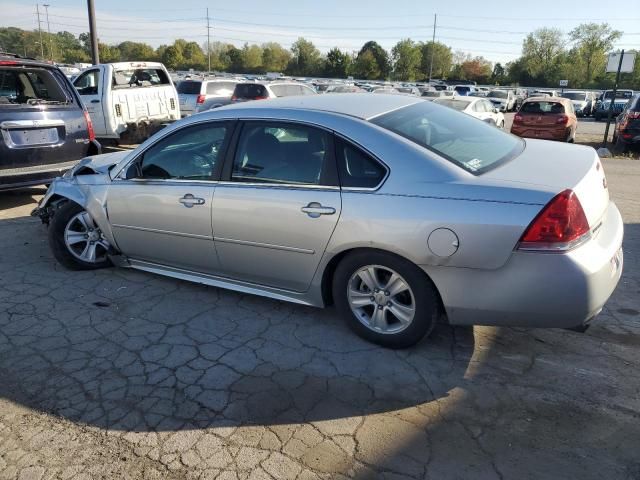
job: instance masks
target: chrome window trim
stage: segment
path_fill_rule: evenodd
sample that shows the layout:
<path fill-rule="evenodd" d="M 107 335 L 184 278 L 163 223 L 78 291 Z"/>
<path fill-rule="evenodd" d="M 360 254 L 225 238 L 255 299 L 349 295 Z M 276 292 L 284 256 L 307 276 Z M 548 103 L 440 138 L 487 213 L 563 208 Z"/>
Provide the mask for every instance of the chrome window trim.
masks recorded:
<path fill-rule="evenodd" d="M 154 233 L 157 233 L 175 236 L 192 238 L 197 239 L 213 241 L 213 236 L 193 234 L 187 233 L 170 231 L 166 230 L 149 228 L 145 227 L 134 226 L 119 224 L 112 224 L 112 227 L 117 228 L 132 230 Z"/>
<path fill-rule="evenodd" d="M 279 183 L 257 182 L 242 182 L 220 181 L 216 183 L 221 187 L 230 187 L 253 188 L 285 189 L 289 189 L 304 190 L 308 189 L 317 190 L 340 191 L 340 186 L 332 186 L 312 184 L 291 184 Z"/>

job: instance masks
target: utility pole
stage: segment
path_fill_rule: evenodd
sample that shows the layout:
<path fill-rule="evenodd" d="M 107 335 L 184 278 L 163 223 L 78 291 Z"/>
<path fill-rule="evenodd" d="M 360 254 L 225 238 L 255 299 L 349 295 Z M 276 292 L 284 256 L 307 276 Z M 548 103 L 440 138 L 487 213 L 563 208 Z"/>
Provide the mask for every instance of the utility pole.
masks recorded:
<path fill-rule="evenodd" d="M 613 89 L 611 101 L 609 105 L 607 120 L 603 142 L 603 147 L 606 148 L 607 146 L 609 130 L 612 118 L 612 112 L 613 112 L 616 95 L 619 82 L 624 54 L 624 49 L 621 51 L 618 65 L 614 87 Z"/>
<path fill-rule="evenodd" d="M 43 4 L 43 7 L 45 7 L 46 15 L 47 27 L 49 39 L 49 53 L 50 59 L 53 63 L 53 44 L 50 27 L 48 11 L 49 4 Z"/>
<path fill-rule="evenodd" d="M 44 59 L 44 50 L 42 34 L 40 17 L 39 8 L 39 4 L 36 4 L 37 15 L 38 25 L 39 34 L 41 51 L 41 58 Z"/>
<path fill-rule="evenodd" d="M 91 54 L 92 60 L 93 65 L 97 65 L 100 63 L 99 58 L 99 54 L 97 32 L 96 28 L 95 15 L 94 0 L 87 0 L 89 22 L 90 32 Z"/>
<path fill-rule="evenodd" d="M 434 59 L 435 49 L 435 38 L 436 32 L 437 18 L 437 14 L 434 14 L 433 35 L 432 39 L 431 52 L 430 66 L 429 75 L 429 84 L 430 84 L 432 77 Z"/>
<path fill-rule="evenodd" d="M 209 11 L 208 6 L 206 10 L 207 22 L 207 46 L 208 68 L 208 74 L 212 73 L 211 72 L 211 62 L 210 41 L 210 24 Z"/>

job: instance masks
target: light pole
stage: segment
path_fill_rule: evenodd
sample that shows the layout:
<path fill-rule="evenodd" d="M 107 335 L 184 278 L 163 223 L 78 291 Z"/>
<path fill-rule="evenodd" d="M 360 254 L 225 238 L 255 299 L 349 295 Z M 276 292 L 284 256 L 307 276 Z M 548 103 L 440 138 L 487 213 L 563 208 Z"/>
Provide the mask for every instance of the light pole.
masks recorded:
<path fill-rule="evenodd" d="M 94 0 L 87 0 L 90 34 L 91 54 L 93 66 L 99 64 L 99 49 L 96 26 Z"/>
<path fill-rule="evenodd" d="M 48 10 L 48 6 L 49 8 L 50 4 L 43 4 L 43 8 L 44 7 L 46 12 L 47 28 L 49 39 L 50 57 L 50 59 L 53 63 L 53 43 L 51 35 L 49 19 Z"/>

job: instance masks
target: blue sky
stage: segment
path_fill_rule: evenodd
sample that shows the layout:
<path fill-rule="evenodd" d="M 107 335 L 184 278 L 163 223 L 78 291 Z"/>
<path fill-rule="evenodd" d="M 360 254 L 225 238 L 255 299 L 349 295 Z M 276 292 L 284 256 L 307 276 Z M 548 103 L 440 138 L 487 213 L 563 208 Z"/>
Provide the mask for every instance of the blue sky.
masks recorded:
<path fill-rule="evenodd" d="M 580 23 L 591 21 L 606 22 L 625 33 L 616 46 L 623 48 L 640 48 L 640 9 L 627 8 L 634 2 L 626 3 L 626 7 L 612 9 L 608 2 L 589 0 L 566 2 L 547 0 L 528 2 L 513 0 L 463 0 L 433 2 L 400 0 L 369 0 L 365 1 L 329 0 L 316 1 L 266 0 L 244 0 L 236 2 L 214 2 L 203 0 L 95 0 L 100 40 L 112 44 L 128 39 L 145 42 L 155 46 L 181 38 L 206 43 L 206 7 L 210 9 L 212 41 L 222 41 L 237 44 L 277 41 L 287 47 L 301 36 L 311 40 L 323 51 L 335 46 L 351 51 L 358 50 L 364 42 L 373 39 L 389 50 L 399 39 L 431 40 L 434 13 L 438 14 L 436 39 L 458 50 L 485 57 L 493 62 L 507 62 L 520 56 L 522 41 L 527 33 L 539 27 L 556 27 L 567 32 Z M 87 30 L 86 0 L 48 0 L 51 31 L 66 30 L 76 34 Z M 37 28 L 34 2 L 10 0 L 0 0 L 0 26 L 14 26 L 30 29 Z M 42 26 L 46 30 L 44 10 L 41 6 Z"/>

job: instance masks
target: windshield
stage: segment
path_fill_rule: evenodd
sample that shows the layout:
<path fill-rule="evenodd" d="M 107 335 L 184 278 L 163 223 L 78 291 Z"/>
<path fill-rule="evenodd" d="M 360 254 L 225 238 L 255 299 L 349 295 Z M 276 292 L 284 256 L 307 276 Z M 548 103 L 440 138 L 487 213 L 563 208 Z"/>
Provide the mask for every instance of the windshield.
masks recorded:
<path fill-rule="evenodd" d="M 508 92 L 500 90 L 493 90 L 488 93 L 487 97 L 498 98 L 504 98 L 504 99 L 508 98 Z"/>
<path fill-rule="evenodd" d="M 617 90 L 615 97 L 616 98 L 623 98 L 628 99 L 632 97 L 634 93 L 630 90 Z M 609 99 L 613 98 L 613 91 L 609 91 L 605 92 L 605 99 Z"/>
<path fill-rule="evenodd" d="M 433 92 L 433 91 L 422 92 L 422 96 L 429 97 L 438 97 L 442 96 L 441 92 L 437 91 Z"/>
<path fill-rule="evenodd" d="M 467 93 L 471 91 L 471 88 L 469 87 L 461 86 L 457 86 L 453 89 L 457 92 L 460 93 Z"/>
<path fill-rule="evenodd" d="M 177 86 L 177 92 L 180 94 L 192 94 L 199 95 L 201 91 L 201 82 L 197 81 L 192 81 L 188 80 L 186 81 L 181 81 Z"/>
<path fill-rule="evenodd" d="M 572 100 L 575 100 L 584 101 L 587 95 L 583 92 L 566 92 L 561 95 L 564 99 L 565 98 Z"/>
<path fill-rule="evenodd" d="M 0 107 L 23 104 L 31 105 L 50 104 L 63 104 L 71 102 L 72 98 L 64 92 L 64 87 L 56 76 L 53 70 L 42 68 L 6 67 L 8 68 L 0 68 Z"/>
<path fill-rule="evenodd" d="M 444 98 L 436 99 L 434 102 L 459 111 L 463 111 L 469 104 L 469 102 L 460 100 Z"/>
<path fill-rule="evenodd" d="M 372 119 L 371 122 L 396 133 L 438 154 L 462 168 L 476 175 L 483 173 L 513 158 L 524 150 L 524 142 L 520 139 L 474 118 L 436 105 L 432 102 L 421 102 Z"/>

